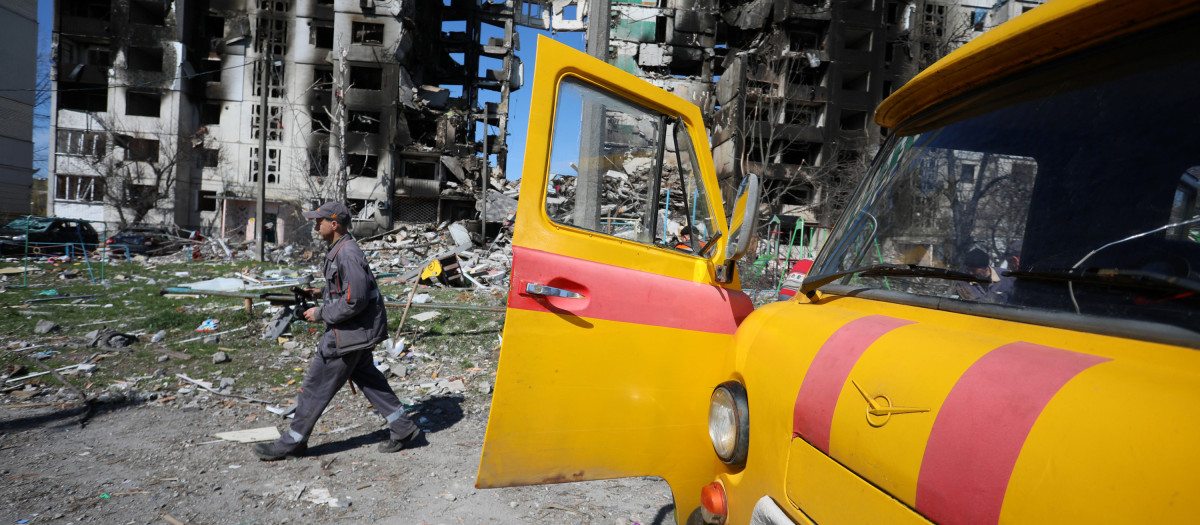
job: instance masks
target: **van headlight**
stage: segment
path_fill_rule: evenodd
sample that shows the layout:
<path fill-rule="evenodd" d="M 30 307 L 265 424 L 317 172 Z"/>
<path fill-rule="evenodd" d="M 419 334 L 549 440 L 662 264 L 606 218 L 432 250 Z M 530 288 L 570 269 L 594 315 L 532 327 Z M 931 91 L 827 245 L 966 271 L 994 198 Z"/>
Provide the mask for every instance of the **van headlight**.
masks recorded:
<path fill-rule="evenodd" d="M 710 438 L 716 453 L 723 462 L 730 465 L 740 465 L 745 463 L 748 452 L 749 424 L 748 404 L 745 388 L 737 381 L 728 381 L 718 386 L 711 395 L 708 422 Z"/>

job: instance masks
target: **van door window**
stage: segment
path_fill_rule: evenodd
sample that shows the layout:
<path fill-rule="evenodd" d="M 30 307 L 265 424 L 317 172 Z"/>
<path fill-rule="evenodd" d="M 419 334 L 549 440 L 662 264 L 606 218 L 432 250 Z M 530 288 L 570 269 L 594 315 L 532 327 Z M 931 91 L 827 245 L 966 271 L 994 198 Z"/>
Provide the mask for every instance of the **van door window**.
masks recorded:
<path fill-rule="evenodd" d="M 561 85 L 556 106 L 546 201 L 547 215 L 555 222 L 624 239 L 696 254 L 717 232 L 690 138 L 681 120 L 615 97 L 569 77 Z"/>

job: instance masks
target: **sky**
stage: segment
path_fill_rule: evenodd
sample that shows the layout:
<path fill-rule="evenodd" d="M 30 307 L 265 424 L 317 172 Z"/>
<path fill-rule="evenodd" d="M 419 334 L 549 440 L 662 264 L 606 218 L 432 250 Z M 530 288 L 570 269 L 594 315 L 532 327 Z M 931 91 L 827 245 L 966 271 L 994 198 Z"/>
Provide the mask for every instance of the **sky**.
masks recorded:
<path fill-rule="evenodd" d="M 43 178 L 47 176 L 45 171 L 48 140 L 49 108 L 47 103 L 35 108 L 35 115 L 33 140 L 35 145 L 34 168 L 36 170 L 35 177 Z M 44 56 L 48 57 L 51 40 L 53 0 L 38 0 L 38 6 L 37 17 L 38 21 L 37 44 L 39 58 Z M 39 60 L 38 67 L 39 78 L 49 68 L 49 63 L 45 60 Z"/>

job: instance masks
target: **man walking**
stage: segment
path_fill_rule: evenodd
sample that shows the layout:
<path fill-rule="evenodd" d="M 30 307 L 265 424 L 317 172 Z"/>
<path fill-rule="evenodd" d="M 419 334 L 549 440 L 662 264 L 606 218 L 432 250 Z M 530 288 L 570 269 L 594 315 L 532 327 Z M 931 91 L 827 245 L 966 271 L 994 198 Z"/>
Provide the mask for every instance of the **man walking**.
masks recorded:
<path fill-rule="evenodd" d="M 254 452 L 263 461 L 277 460 L 289 456 L 302 456 L 307 448 L 307 441 L 319 417 L 334 396 L 348 380 L 352 380 L 377 410 L 385 417 L 390 428 L 390 439 L 380 444 L 378 450 L 382 452 L 397 452 L 413 442 L 420 434 L 420 430 L 404 413 L 400 402 L 383 375 L 374 366 L 371 350 L 387 336 L 387 322 L 384 301 L 362 251 L 348 231 L 351 211 L 341 203 L 327 202 L 316 210 L 303 213 L 304 217 L 315 220 L 314 228 L 322 239 L 331 243 L 323 268 L 326 285 L 323 289 L 309 289 L 310 294 L 322 294 L 322 306 L 306 310 L 303 315 L 310 322 L 325 322 L 326 328 L 303 382 L 293 421 L 288 432 L 272 443 L 255 445 Z"/>

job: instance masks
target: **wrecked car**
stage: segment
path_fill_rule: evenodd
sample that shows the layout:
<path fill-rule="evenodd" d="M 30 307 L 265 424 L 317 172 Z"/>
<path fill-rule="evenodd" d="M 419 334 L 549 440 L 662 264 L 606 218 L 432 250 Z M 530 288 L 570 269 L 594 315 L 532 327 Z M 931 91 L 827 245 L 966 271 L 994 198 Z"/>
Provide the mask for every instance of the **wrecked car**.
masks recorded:
<path fill-rule="evenodd" d="M 55 217 L 28 216 L 13 220 L 0 228 L 0 253 L 7 255 L 52 253 L 57 254 L 64 253 L 69 250 L 94 249 L 98 240 L 98 234 L 90 223 L 80 220 Z"/>
<path fill-rule="evenodd" d="M 105 240 L 106 247 L 115 254 L 133 254 L 160 255 L 174 253 L 186 245 L 190 245 L 203 239 L 194 232 L 183 230 L 172 226 L 150 225 L 134 225 L 123 228 L 116 234 Z"/>
<path fill-rule="evenodd" d="M 803 523 L 1191 523 L 1200 512 L 1200 449 L 1194 446 L 1200 423 L 1188 415 L 1200 401 L 1200 149 L 1199 44 L 1200 3 L 1172 1 L 1052 0 L 964 45 L 890 96 L 875 113 L 888 138 L 793 299 L 756 309 L 740 288 L 734 264 L 753 225 L 756 177 L 747 175 L 727 226 L 699 109 L 641 80 L 548 39 L 539 41 L 503 344 L 476 486 L 480 488 L 658 475 L 671 485 L 677 522 L 782 524 Z M 700 231 L 693 251 L 673 250 L 672 230 L 679 225 Z"/>

